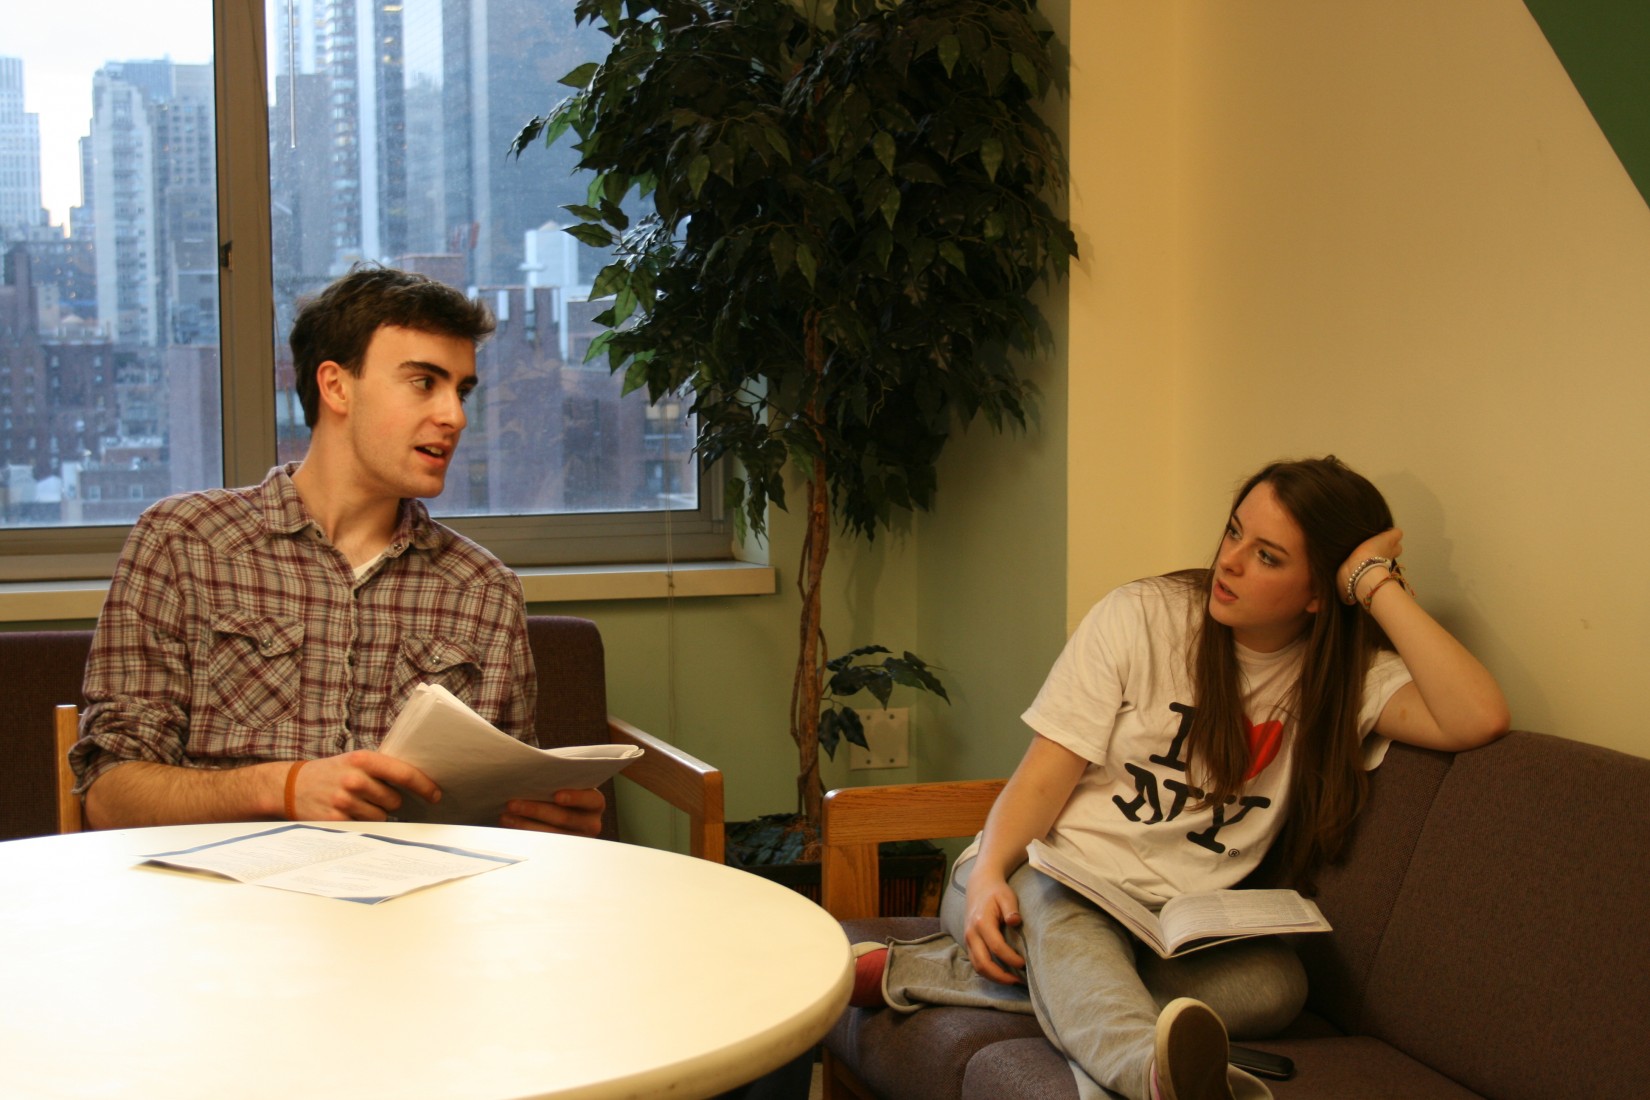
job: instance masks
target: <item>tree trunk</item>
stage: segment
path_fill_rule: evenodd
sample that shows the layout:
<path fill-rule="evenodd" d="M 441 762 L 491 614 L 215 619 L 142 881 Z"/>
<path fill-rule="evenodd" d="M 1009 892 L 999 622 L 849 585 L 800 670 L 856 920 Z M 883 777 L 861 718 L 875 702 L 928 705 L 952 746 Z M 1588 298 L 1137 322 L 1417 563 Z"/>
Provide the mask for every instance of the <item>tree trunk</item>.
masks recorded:
<path fill-rule="evenodd" d="M 813 461 L 807 488 L 808 513 L 798 576 L 798 586 L 802 601 L 798 660 L 793 681 L 791 735 L 799 751 L 798 806 L 805 819 L 817 830 L 821 822 L 823 793 L 820 774 L 818 733 L 823 689 L 823 664 L 821 618 L 821 582 L 830 540 L 829 491 L 824 453 L 819 394 L 824 367 L 817 312 L 809 311 L 805 321 L 805 356 L 816 387 L 806 409 L 820 447 Z"/>

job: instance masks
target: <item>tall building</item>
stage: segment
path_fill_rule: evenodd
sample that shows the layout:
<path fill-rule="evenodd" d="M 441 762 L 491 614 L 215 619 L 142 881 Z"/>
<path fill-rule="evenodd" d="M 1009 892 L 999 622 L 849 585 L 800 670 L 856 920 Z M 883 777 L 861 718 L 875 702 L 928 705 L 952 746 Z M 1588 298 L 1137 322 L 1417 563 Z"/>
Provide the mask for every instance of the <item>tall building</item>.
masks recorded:
<path fill-rule="evenodd" d="M 408 250 L 406 82 L 402 63 L 402 5 L 394 0 L 280 0 L 273 11 L 271 69 L 276 92 L 270 115 L 277 282 L 302 289 L 319 285 L 360 259 L 382 259 Z"/>
<path fill-rule="evenodd" d="M 608 40 L 592 26 L 575 24 L 573 0 L 439 0 L 443 61 L 445 188 L 449 242 L 470 253 L 470 281 L 475 285 L 519 283 L 525 235 L 553 218 L 567 219 L 561 205 L 585 202 L 588 181 L 572 175 L 577 156 L 566 139 L 552 149 L 536 148 L 519 159 L 507 155 L 512 142 L 529 119 L 546 113 L 570 91 L 557 81 L 581 63 L 604 56 Z M 427 19 L 414 29 L 409 15 L 409 36 L 429 24 Z M 429 4 L 437 0 L 411 0 L 408 5 Z"/>
<path fill-rule="evenodd" d="M 157 225 L 154 185 L 155 136 L 144 89 L 124 78 L 122 65 L 110 64 L 94 74 L 91 133 L 93 185 L 89 200 L 95 217 L 94 246 L 98 276 L 98 319 L 116 341 L 123 344 L 155 346 L 161 332 L 159 295 Z"/>
<path fill-rule="evenodd" d="M 216 209 L 214 105 L 211 65 L 179 65 L 163 60 L 108 63 L 93 76 L 92 162 L 90 199 L 97 268 L 98 316 L 118 344 L 145 347 L 216 339 Z"/>
<path fill-rule="evenodd" d="M 21 230 L 46 225 L 47 215 L 42 205 L 39 121 L 37 114 L 24 111 L 24 70 L 21 58 L 0 57 L 0 240 L 12 238 Z"/>

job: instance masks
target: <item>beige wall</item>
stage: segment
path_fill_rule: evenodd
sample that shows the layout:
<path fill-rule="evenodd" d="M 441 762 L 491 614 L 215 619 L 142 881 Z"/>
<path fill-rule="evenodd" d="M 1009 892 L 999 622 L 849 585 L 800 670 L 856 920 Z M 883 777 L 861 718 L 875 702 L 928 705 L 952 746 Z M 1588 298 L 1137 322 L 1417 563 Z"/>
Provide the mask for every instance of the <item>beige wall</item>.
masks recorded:
<path fill-rule="evenodd" d="M 1641 550 L 1649 541 L 1650 446 L 1644 428 L 1650 397 L 1650 215 L 1520 0 L 1213 3 L 1094 0 L 1073 13 L 1075 214 L 1088 254 L 1072 286 L 1067 622 L 1110 586 L 1141 573 L 1200 560 L 1210 551 L 1232 484 L 1270 457 L 1334 451 L 1381 485 L 1406 531 L 1406 562 L 1425 603 L 1479 653 L 1504 682 L 1516 724 L 1650 756 L 1639 712 L 1650 649 L 1650 599 Z"/>

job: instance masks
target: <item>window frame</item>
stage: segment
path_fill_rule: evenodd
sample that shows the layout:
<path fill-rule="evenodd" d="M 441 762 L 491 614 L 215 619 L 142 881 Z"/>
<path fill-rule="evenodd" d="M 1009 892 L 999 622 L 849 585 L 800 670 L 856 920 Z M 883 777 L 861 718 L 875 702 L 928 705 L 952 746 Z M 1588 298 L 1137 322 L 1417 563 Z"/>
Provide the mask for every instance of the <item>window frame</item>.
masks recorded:
<path fill-rule="evenodd" d="M 224 485 L 239 486 L 259 483 L 276 463 L 277 435 L 269 145 L 265 6 L 258 0 L 213 0 L 219 267 L 219 357 Z M 699 465 L 698 509 L 663 512 L 549 513 L 530 515 L 443 516 L 438 497 L 427 503 L 437 520 L 482 544 L 511 567 L 624 564 L 664 561 L 733 561 L 737 559 L 719 476 Z M 121 524 L 0 529 L 0 583 L 109 578 L 131 525 Z"/>

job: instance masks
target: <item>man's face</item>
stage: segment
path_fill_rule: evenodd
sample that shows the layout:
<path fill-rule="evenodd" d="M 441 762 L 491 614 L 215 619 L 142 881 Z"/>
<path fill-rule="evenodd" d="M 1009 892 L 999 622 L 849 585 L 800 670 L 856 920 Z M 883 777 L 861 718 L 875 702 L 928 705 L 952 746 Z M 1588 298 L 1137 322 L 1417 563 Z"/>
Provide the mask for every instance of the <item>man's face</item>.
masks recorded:
<path fill-rule="evenodd" d="M 359 377 L 342 375 L 349 394 L 348 440 L 362 488 L 373 495 L 391 498 L 431 498 L 440 494 L 466 419 L 464 402 L 476 384 L 475 347 L 468 338 L 439 335 L 387 324 L 376 331 L 367 348 Z"/>

